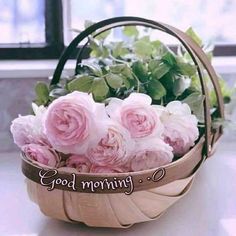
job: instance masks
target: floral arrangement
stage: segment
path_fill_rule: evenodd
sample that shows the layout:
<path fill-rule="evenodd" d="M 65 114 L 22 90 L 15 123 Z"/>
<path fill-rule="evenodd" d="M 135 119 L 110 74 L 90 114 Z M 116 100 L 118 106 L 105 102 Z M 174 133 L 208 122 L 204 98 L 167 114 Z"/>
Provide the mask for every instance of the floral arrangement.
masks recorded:
<path fill-rule="evenodd" d="M 112 98 L 107 106 L 102 103 L 96 103 L 91 95 L 83 92 L 76 91 L 61 97 L 53 101 L 47 108 L 43 107 L 33 106 L 35 115 L 21 116 L 15 119 L 12 124 L 11 129 L 15 142 L 29 158 L 42 164 L 52 167 L 59 167 L 64 166 L 76 168 L 80 172 L 92 172 L 96 173 L 107 172 L 119 172 L 136 171 L 158 167 L 170 163 L 175 155 L 182 156 L 193 146 L 199 135 L 196 116 L 192 115 L 188 105 L 179 101 L 170 102 L 166 107 L 159 105 L 151 105 L 152 99 L 147 95 L 140 93 L 132 93 L 125 99 Z"/>
<path fill-rule="evenodd" d="M 39 164 L 55 168 L 64 167 L 70 168 L 83 173 L 106 173 L 139 171 L 159 167 L 169 163 L 186 154 L 198 139 L 204 130 L 202 106 L 204 98 L 201 94 L 196 69 L 189 57 L 188 53 L 181 47 L 176 54 L 158 40 L 152 42 L 148 36 L 139 37 L 139 32 L 135 26 L 128 26 L 123 29 L 124 36 L 129 39 L 127 43 L 123 42 L 105 42 L 110 32 L 105 32 L 97 38 L 91 37 L 89 41 L 90 53 L 90 59 L 84 60 L 77 65 L 75 76 L 63 78 L 57 85 L 49 86 L 41 82 L 36 85 L 36 92 L 37 98 L 32 105 L 34 115 L 20 116 L 12 122 L 11 129 L 15 143 L 19 146 L 27 158 Z M 229 102 L 232 92 L 221 79 L 225 102 Z M 191 28 L 187 32 L 199 44 L 203 46 L 201 41 Z M 212 116 L 214 120 L 215 95 L 211 92 Z"/>

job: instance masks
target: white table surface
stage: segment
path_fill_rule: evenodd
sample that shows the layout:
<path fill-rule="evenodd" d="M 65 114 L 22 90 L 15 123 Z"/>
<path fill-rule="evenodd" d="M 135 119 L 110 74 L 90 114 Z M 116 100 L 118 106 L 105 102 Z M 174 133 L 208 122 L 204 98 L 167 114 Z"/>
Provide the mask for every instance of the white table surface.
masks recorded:
<path fill-rule="evenodd" d="M 167 211 L 162 217 L 155 221 L 137 224 L 128 229 L 91 228 L 81 224 L 72 224 L 48 218 L 41 213 L 37 205 L 30 201 L 27 194 L 23 176 L 20 169 L 20 158 L 18 153 L 0 153 L 0 236 L 24 236 L 72 236 L 76 235 L 85 236 L 93 235 L 100 236 L 113 235 L 158 236 L 167 236 L 171 235 L 178 236 L 236 236 L 236 139 L 235 134 L 227 135 L 220 141 L 216 152 L 213 157 L 209 159 L 201 169 L 197 175 L 193 186 L 190 192 Z"/>

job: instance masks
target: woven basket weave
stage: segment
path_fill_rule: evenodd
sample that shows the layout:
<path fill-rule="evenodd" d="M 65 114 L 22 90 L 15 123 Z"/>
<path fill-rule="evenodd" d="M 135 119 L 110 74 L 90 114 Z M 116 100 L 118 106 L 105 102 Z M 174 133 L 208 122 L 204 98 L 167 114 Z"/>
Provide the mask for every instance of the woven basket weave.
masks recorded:
<path fill-rule="evenodd" d="M 106 180 L 111 181 L 115 179 L 124 179 L 128 177 L 132 178 L 133 189 L 131 194 L 124 194 L 128 191 L 126 186 L 114 189 L 101 189 L 97 188 L 94 192 L 90 188 L 84 189 L 79 188 L 75 190 L 62 185 L 56 185 L 52 191 L 48 191 L 48 186 L 42 186 L 40 178 L 40 171 L 51 171 L 48 167 L 37 166 L 37 163 L 29 162 L 22 154 L 22 171 L 27 178 L 26 181 L 29 195 L 32 200 L 37 203 L 44 214 L 51 217 L 71 222 L 83 222 L 89 226 L 122 228 L 130 226 L 135 223 L 153 220 L 157 218 L 169 207 L 183 196 L 190 188 L 194 177 L 199 168 L 210 155 L 215 143 L 222 134 L 222 127 L 211 129 L 211 118 L 208 92 L 201 70 L 202 65 L 208 73 L 214 87 L 217 98 L 218 107 L 216 113 L 220 118 L 224 118 L 223 101 L 216 74 L 207 57 L 202 50 L 191 38 L 181 31 L 171 26 L 142 18 L 132 17 L 118 17 L 99 22 L 89 27 L 78 35 L 67 48 L 62 55 L 53 76 L 51 84 L 57 84 L 60 79 L 62 71 L 66 62 L 71 54 L 81 42 L 85 38 L 92 34 L 98 35 L 105 31 L 115 27 L 130 25 L 138 25 L 160 30 L 177 38 L 187 50 L 196 66 L 201 84 L 202 92 L 204 96 L 204 110 L 205 132 L 192 149 L 180 159 L 158 169 L 154 169 L 136 172 L 111 174 L 89 174 L 79 173 L 75 174 L 76 183 L 80 183 L 84 181 L 93 181 L 93 183 Z M 56 178 L 71 180 L 73 171 L 67 171 L 63 168 L 57 170 Z M 77 63 L 82 60 L 83 47 L 78 56 Z"/>

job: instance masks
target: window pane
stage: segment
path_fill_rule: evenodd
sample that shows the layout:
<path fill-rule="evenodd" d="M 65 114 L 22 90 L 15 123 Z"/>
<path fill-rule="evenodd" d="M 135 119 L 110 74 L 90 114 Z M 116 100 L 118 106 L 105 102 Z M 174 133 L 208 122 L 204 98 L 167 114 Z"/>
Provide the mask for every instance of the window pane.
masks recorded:
<path fill-rule="evenodd" d="M 1 31 L 0 44 L 23 43 L 45 43 L 45 23 L 44 14 L 45 2 L 42 0 L 0 0 L 0 27 Z"/>
<path fill-rule="evenodd" d="M 236 5 L 236 0 L 219 0 L 215 1 L 209 0 L 197 0 L 193 1 L 179 0 L 131 0 L 71 0 L 71 28 L 83 29 L 83 24 L 85 20 L 90 20 L 95 21 L 116 16 L 129 15 L 147 18 L 167 23 L 177 27 L 185 31 L 188 27 L 192 26 L 197 33 L 206 41 L 216 43 L 228 43 L 226 44 L 236 43 L 236 27 L 232 26 L 235 21 Z"/>

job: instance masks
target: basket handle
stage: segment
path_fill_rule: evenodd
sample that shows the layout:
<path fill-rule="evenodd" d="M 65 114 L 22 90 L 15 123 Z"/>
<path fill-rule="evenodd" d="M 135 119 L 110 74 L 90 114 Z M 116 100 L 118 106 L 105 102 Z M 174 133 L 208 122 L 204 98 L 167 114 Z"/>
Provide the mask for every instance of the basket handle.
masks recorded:
<path fill-rule="evenodd" d="M 194 63 L 197 67 L 198 72 L 202 90 L 202 94 L 205 96 L 204 103 L 204 110 L 205 132 L 205 152 L 206 156 L 209 156 L 212 144 L 211 141 L 211 121 L 210 108 L 209 97 L 207 87 L 202 75 L 198 59 L 200 60 L 208 72 L 216 92 L 218 107 L 219 116 L 223 118 L 224 114 L 223 109 L 223 100 L 221 94 L 220 89 L 215 72 L 211 65 L 206 56 L 199 46 L 188 36 L 184 33 L 168 25 L 149 20 L 143 18 L 133 17 L 117 17 L 101 21 L 89 27 L 79 34 L 71 43 L 63 53 L 60 58 L 52 79 L 51 84 L 57 84 L 59 81 L 64 67 L 66 62 L 79 43 L 84 39 L 90 35 L 100 29 L 99 34 L 111 28 L 127 25 L 139 25 L 148 27 L 160 30 L 165 32 L 175 37 L 179 40 L 190 55 Z M 196 54 L 197 58 L 194 58 Z"/>

